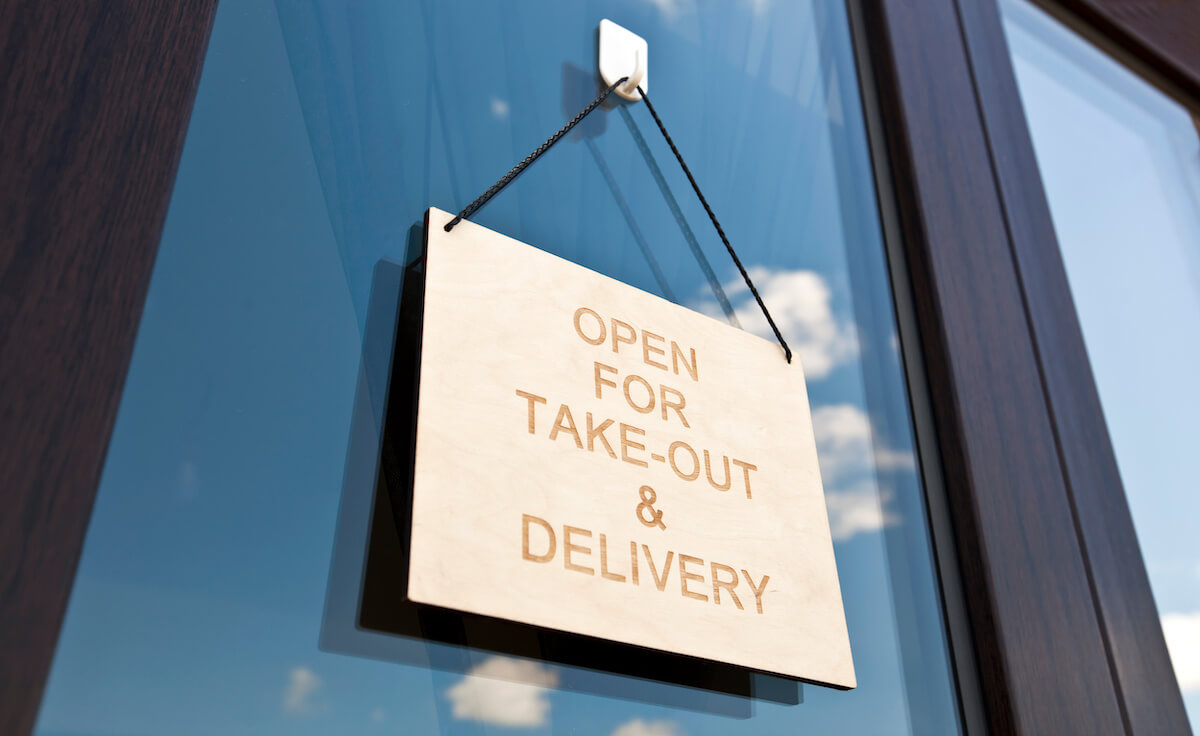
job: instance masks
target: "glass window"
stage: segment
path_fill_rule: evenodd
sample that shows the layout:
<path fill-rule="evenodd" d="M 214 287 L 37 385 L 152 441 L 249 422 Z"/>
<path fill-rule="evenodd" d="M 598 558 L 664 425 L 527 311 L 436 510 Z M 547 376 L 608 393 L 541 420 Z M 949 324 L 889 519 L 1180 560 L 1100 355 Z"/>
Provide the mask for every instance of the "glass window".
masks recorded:
<path fill-rule="evenodd" d="M 1002 8 L 1019 87 L 1076 308 L 1170 652 L 1192 722 L 1200 724 L 1200 547 L 1196 540 L 1196 524 L 1200 517 L 1200 488 L 1187 463 L 1200 442 L 1195 420 L 1200 413 L 1200 385 L 1195 381 L 1200 360 L 1200 142 L 1196 120 L 1183 107 L 1041 11 L 1020 0 L 1004 0 Z"/>
<path fill-rule="evenodd" d="M 40 734 L 569 733 L 625 736 L 786 733 L 958 733 L 958 708 L 916 454 L 848 25 L 843 2 L 628 0 L 610 3 L 342 2 L 277 3 L 258 0 L 220 5 L 120 412 L 37 730 Z M 429 205 L 458 211 L 596 95 L 595 28 L 605 16 L 640 33 L 649 41 L 652 97 L 806 369 L 858 683 L 850 693 L 757 676 L 748 695 L 628 674 L 369 630 L 356 617 L 379 452 L 386 377 L 399 286 L 387 279 L 404 260 L 410 231 Z M 651 292 L 765 334 L 766 326 L 643 105 L 602 108 L 473 218 L 483 225 Z"/>

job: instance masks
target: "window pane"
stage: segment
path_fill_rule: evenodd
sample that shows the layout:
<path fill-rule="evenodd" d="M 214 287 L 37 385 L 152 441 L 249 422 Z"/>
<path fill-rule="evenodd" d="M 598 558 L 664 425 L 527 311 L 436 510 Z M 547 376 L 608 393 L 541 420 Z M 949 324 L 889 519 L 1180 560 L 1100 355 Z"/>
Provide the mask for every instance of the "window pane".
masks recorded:
<path fill-rule="evenodd" d="M 848 28 L 842 2 L 613 2 L 356 2 L 255 2 L 221 3 L 139 337 L 38 729 L 41 734 L 478 733 L 496 731 L 579 734 L 958 733 L 957 709 Z M 604 16 L 633 29 L 650 42 L 650 94 L 806 368 L 859 686 L 849 693 L 758 677 L 754 698 L 369 631 L 354 626 L 378 455 L 383 395 L 372 383 L 389 356 L 390 334 L 376 335 L 398 293 L 380 275 L 403 260 L 410 228 L 430 205 L 459 210 L 595 96 L 595 27 Z M 765 331 L 751 299 L 643 105 L 600 109 L 472 219 L 483 225 L 689 307 Z"/>
<path fill-rule="evenodd" d="M 1020 0 L 1007 0 L 1001 4 L 1022 99 L 1088 352 L 1169 648 L 1192 723 L 1200 720 L 1200 548 L 1195 533 L 1200 514 L 1200 487 L 1187 464 L 1199 445 L 1200 387 L 1196 380 L 1200 357 L 1200 145 L 1195 118 L 1174 101 L 1039 10 Z"/>

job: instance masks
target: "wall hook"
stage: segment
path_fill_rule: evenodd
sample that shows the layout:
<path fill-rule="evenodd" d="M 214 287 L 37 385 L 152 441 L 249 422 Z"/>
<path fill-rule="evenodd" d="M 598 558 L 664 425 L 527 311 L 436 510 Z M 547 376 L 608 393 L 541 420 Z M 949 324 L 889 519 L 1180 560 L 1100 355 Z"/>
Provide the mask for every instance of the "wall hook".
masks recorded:
<path fill-rule="evenodd" d="M 648 44 L 643 38 L 607 19 L 603 19 L 599 25 L 598 62 L 599 72 L 606 85 L 612 85 L 625 76 L 629 80 L 614 91 L 624 99 L 635 101 L 642 99 L 638 87 L 648 92 Z"/>

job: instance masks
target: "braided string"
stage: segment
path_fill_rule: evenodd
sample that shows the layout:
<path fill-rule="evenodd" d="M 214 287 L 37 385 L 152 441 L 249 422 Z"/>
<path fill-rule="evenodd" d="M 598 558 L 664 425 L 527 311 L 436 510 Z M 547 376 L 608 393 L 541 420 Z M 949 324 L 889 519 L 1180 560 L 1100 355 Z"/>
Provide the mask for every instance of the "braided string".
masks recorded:
<path fill-rule="evenodd" d="M 694 177 L 645 92 L 639 84 L 638 92 L 708 215 L 721 240 L 784 351 L 787 362 L 791 363 L 793 354 L 752 280 L 699 187 Z M 617 87 L 628 81 L 629 77 L 623 77 L 603 91 L 577 115 L 454 217 L 443 229 L 448 232 L 464 219 L 469 217 L 503 189 L 571 130 L 615 91 Z"/>
<path fill-rule="evenodd" d="M 448 223 L 443 227 L 448 232 L 462 220 L 469 217 L 516 178 L 521 173 L 572 129 L 614 92 L 617 87 L 629 80 L 624 76 L 601 93 L 570 121 L 513 168 L 481 195 L 460 212 Z"/>
<path fill-rule="evenodd" d="M 749 275 L 735 251 L 682 156 L 643 89 L 639 85 L 638 90 L 659 129 L 684 172 L 709 217 L 725 247 L 766 318 L 778 341 L 784 349 L 786 360 L 790 365 L 792 358 L 792 352 L 781 333 Z"/>

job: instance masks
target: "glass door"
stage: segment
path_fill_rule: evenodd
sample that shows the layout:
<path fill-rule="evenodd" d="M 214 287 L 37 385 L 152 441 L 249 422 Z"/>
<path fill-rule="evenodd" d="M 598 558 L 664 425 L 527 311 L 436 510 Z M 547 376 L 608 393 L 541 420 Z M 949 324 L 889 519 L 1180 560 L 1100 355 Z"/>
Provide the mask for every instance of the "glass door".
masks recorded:
<path fill-rule="evenodd" d="M 960 719 L 845 6 L 839 2 L 640 0 L 606 3 L 339 2 L 247 2 L 220 5 L 122 404 L 37 729 L 38 734 L 568 733 L 626 736 L 793 733 L 958 733 Z M 858 683 L 847 693 L 758 675 L 726 688 L 700 664 L 690 678 L 608 664 L 602 644 L 557 657 L 548 652 L 500 653 L 468 628 L 454 636 L 403 634 L 364 624 L 362 597 L 383 434 L 392 339 L 412 231 L 428 206 L 458 211 L 596 95 L 595 28 L 606 16 L 649 41 L 653 99 L 805 369 Z M 770 333 L 644 107 L 625 103 L 600 109 L 472 219 L 478 223 L 660 296 L 766 336 Z"/>

